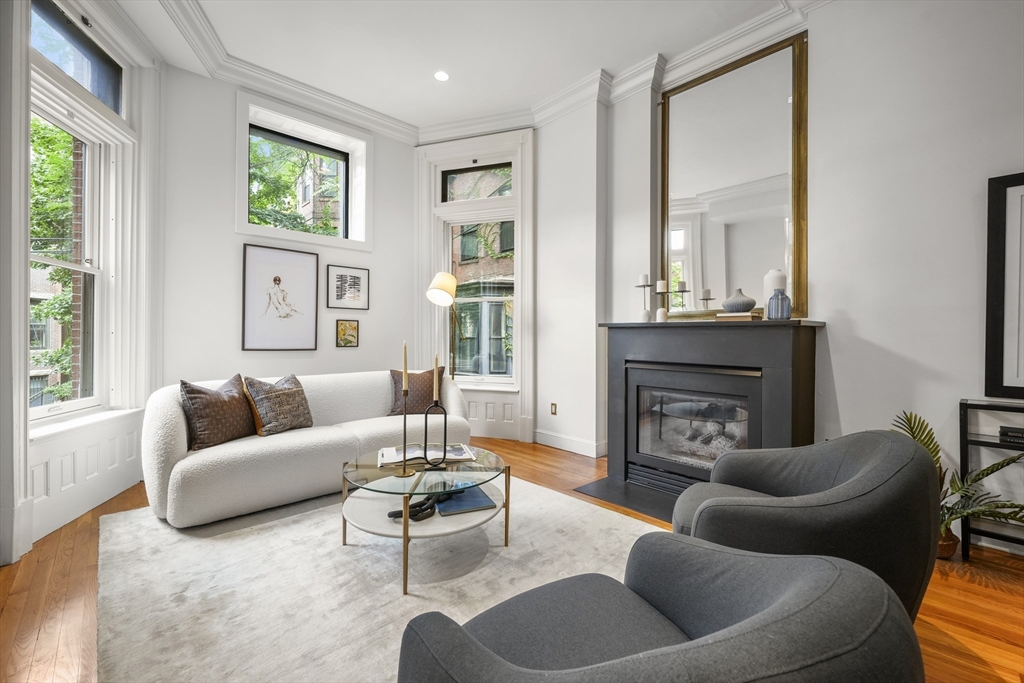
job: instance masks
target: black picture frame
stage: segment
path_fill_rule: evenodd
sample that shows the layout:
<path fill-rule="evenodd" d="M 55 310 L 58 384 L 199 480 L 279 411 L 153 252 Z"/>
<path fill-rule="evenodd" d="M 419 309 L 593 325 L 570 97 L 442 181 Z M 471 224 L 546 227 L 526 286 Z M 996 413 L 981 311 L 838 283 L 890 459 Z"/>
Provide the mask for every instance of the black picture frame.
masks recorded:
<path fill-rule="evenodd" d="M 308 351 L 317 349 L 318 325 L 319 253 L 245 243 L 243 247 L 242 286 L 242 351 Z M 270 292 L 272 288 L 283 290 L 291 286 L 292 292 L 283 291 L 284 296 L 277 298 Z M 278 326 L 268 324 L 268 320 L 277 320 L 285 323 Z M 265 302 L 264 310 L 260 314 L 259 307 Z M 272 308 L 276 314 L 268 316 Z"/>
<path fill-rule="evenodd" d="M 363 268 L 328 264 L 326 270 L 326 308 L 352 310 L 369 310 L 370 302 L 370 269 Z M 351 286 L 355 281 L 355 299 Z"/>
<path fill-rule="evenodd" d="M 358 348 L 359 344 L 359 320 L 346 320 L 338 319 L 336 322 L 335 336 L 336 344 L 336 348 Z M 354 326 L 354 330 L 353 328 L 355 343 L 342 343 L 348 338 L 348 334 L 342 334 L 342 329 L 350 326 Z"/>
<path fill-rule="evenodd" d="M 1017 273 L 1007 273 L 1007 190 L 1024 185 L 1024 173 L 1017 173 L 988 179 L 987 275 L 986 300 L 985 383 L 985 393 L 986 397 L 1024 399 L 1024 387 L 1006 385 L 1004 378 L 1004 353 L 1008 322 L 1005 316 L 1007 277 L 1021 281 L 1021 259 L 1017 259 Z"/>

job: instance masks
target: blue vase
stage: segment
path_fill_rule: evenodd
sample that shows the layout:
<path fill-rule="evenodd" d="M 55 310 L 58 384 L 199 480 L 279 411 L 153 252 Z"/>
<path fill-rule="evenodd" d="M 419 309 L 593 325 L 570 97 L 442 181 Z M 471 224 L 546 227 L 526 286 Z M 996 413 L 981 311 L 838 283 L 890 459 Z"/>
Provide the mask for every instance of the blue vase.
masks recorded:
<path fill-rule="evenodd" d="M 791 318 L 791 300 L 785 293 L 785 289 L 775 289 L 766 307 L 766 316 L 768 320 L 787 320 Z"/>

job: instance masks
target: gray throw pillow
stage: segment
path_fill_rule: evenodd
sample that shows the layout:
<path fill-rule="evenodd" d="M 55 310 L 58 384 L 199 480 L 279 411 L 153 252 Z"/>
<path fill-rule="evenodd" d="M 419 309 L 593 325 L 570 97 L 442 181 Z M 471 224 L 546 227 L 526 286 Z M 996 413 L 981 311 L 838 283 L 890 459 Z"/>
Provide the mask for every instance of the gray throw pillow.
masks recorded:
<path fill-rule="evenodd" d="M 409 386 L 408 407 L 408 414 L 422 414 L 433 402 L 433 370 L 416 373 L 408 373 Z M 402 370 L 390 370 L 393 387 L 393 405 L 389 415 L 399 415 L 403 413 Z M 443 381 L 445 370 L 443 366 L 438 368 L 439 384 Z"/>
<path fill-rule="evenodd" d="M 294 429 L 312 427 L 313 423 L 307 399 L 301 384 L 295 375 L 290 375 L 273 384 L 249 377 L 244 378 L 245 393 L 251 406 L 257 435 L 266 436 Z"/>
<path fill-rule="evenodd" d="M 181 380 L 180 384 L 181 404 L 186 416 L 189 450 L 198 450 L 229 441 L 257 434 L 252 411 L 245 393 L 242 377 L 237 374 L 217 389 L 206 388 Z"/>

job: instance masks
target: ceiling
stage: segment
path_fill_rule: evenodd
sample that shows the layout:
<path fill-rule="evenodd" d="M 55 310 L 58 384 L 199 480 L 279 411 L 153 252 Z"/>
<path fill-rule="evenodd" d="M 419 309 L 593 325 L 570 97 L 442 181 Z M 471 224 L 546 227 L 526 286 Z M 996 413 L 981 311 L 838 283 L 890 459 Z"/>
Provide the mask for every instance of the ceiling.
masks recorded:
<path fill-rule="evenodd" d="M 417 0 L 405 1 L 266 0 L 255 2 L 221 0 L 120 0 L 119 5 L 169 64 L 206 75 L 202 62 L 166 11 L 164 4 L 184 1 L 201 10 L 227 55 L 314 87 L 420 128 L 454 121 L 526 110 L 602 68 L 613 77 L 659 53 L 669 61 L 780 8 L 780 0 L 638 0 L 570 1 L 536 0 L 464 1 Z M 438 69 L 450 73 L 450 80 L 441 84 L 432 77 Z"/>

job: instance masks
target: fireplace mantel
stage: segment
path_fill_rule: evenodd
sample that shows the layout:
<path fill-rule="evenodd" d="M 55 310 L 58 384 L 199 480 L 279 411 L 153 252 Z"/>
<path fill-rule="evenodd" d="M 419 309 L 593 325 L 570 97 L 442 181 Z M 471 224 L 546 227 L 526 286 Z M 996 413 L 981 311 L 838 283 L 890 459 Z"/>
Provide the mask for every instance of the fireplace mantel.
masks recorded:
<path fill-rule="evenodd" d="M 756 413 L 749 425 L 758 427 L 750 439 L 750 447 L 773 448 L 801 446 L 814 442 L 814 370 L 816 333 L 825 323 L 799 319 L 784 321 L 723 322 L 706 320 L 653 323 L 601 323 L 608 331 L 608 479 L 583 487 L 582 491 L 661 518 L 671 514 L 671 504 L 678 492 L 693 482 L 707 479 L 711 470 L 701 470 L 673 461 L 671 452 L 660 458 L 644 452 L 638 436 L 641 403 L 650 400 L 651 387 L 663 387 L 665 392 L 694 392 L 698 395 L 742 395 Z M 742 376 L 754 378 L 738 390 L 736 382 L 724 378 Z M 715 389 L 715 375 L 722 377 L 722 390 Z M 661 414 L 667 425 L 670 414 L 663 405 Z"/>

